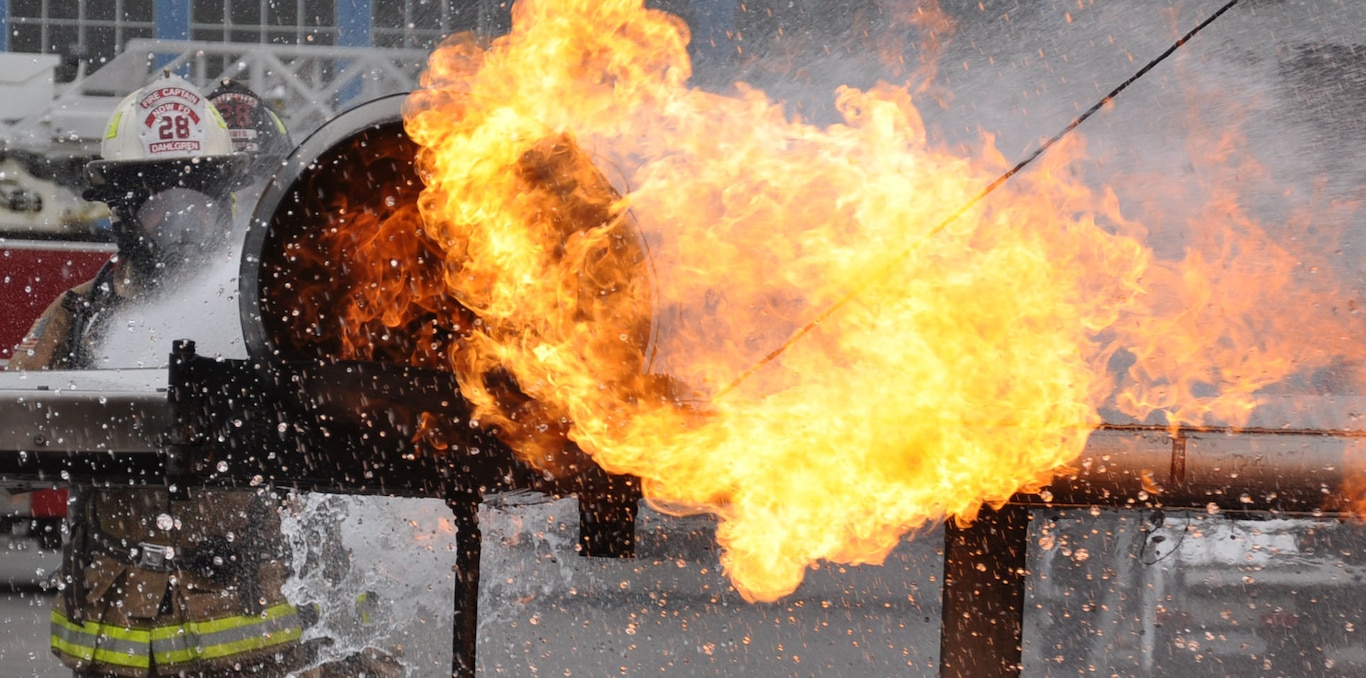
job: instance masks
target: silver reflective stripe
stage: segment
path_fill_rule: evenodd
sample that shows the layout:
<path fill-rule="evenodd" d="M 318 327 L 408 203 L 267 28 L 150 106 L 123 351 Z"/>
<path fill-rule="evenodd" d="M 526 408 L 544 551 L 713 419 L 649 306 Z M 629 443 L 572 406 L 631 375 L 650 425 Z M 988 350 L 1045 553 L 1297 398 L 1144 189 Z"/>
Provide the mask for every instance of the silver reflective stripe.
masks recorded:
<path fill-rule="evenodd" d="M 159 665 L 172 665 L 198 660 L 224 657 L 298 640 L 302 634 L 302 628 L 295 608 L 287 603 L 271 607 L 260 616 L 237 616 L 202 622 L 193 622 L 159 627 L 153 630 L 151 644 L 153 653 Z"/>
<path fill-rule="evenodd" d="M 60 653 L 97 664 L 143 667 L 150 666 L 149 644 L 151 636 L 149 631 L 87 621 L 80 625 L 73 624 L 58 611 L 53 609 L 51 616 L 51 647 Z"/>

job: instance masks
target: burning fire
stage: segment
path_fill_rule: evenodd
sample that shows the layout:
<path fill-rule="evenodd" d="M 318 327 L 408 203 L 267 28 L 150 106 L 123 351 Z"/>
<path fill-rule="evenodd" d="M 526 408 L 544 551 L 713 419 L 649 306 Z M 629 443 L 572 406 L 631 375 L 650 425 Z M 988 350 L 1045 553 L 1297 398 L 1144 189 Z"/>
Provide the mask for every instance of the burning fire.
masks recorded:
<path fill-rule="evenodd" d="M 569 439 L 609 471 L 639 475 L 652 505 L 670 511 L 715 513 L 726 572 L 747 600 L 772 600 L 793 592 L 815 562 L 878 563 L 907 535 L 945 517 L 971 521 L 979 509 L 1041 484 L 1079 455 L 1104 406 L 1142 418 L 1161 410 L 1175 423 L 1246 417 L 1255 392 L 1315 363 L 1357 351 L 1343 335 L 1341 322 L 1300 299 L 1275 305 L 1311 260 L 1269 240 L 1233 196 L 1170 196 L 1142 218 L 1123 214 L 1113 191 L 1091 189 L 1081 176 L 1085 146 L 1076 134 L 982 202 L 949 219 L 1010 165 L 988 142 L 977 159 L 930 147 L 909 90 L 887 86 L 837 91 L 843 123 L 820 127 L 793 118 L 762 92 L 739 85 L 728 96 L 690 87 L 686 24 L 637 0 L 580 1 L 523 0 L 514 5 L 512 31 L 488 45 L 457 38 L 438 50 L 405 112 L 407 132 L 420 145 L 421 210 L 357 215 L 346 228 L 386 243 L 402 232 L 419 234 L 417 249 L 355 264 L 346 274 L 364 283 L 351 299 L 349 356 L 371 357 L 364 335 L 420 329 L 395 357 L 421 364 L 446 361 L 480 419 L 547 473 L 567 473 L 562 451 Z M 1155 252 L 1147 245 L 1158 209 L 1183 197 L 1199 202 L 1185 252 Z M 1318 345 L 1272 345 L 1280 327 L 1324 332 Z M 437 261 L 414 284 L 387 262 Z M 1229 139 L 1197 153 L 1236 156 Z M 1246 284 L 1251 278 L 1271 281 L 1264 293 Z M 1306 292 L 1332 294 L 1326 280 Z"/>

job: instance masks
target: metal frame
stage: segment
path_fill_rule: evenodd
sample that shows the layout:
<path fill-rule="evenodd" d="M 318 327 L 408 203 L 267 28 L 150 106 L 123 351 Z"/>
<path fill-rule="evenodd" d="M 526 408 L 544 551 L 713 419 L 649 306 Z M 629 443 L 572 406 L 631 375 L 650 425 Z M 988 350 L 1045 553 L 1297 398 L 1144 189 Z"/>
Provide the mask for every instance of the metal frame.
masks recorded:
<path fill-rule="evenodd" d="M 1250 428 L 1237 429 L 1172 429 L 1143 426 L 1106 427 L 1092 432 L 1074 472 L 1060 475 L 1038 493 L 1018 495 L 999 511 L 986 510 L 969 526 L 946 525 L 940 675 L 946 678 L 985 678 L 1020 675 L 1029 524 L 1031 509 L 1097 506 L 1134 509 L 1257 511 L 1288 514 L 1337 515 L 1348 512 L 1366 474 L 1366 433 L 1353 422 L 1361 400 L 1353 397 L 1312 396 L 1269 400 L 1258 410 Z M 1325 429 L 1292 428 L 1308 419 Z"/>
<path fill-rule="evenodd" d="M 120 55 L 84 79 L 72 83 L 43 110 L 17 122 L 0 133 L 13 146 L 35 152 L 63 152 L 75 155 L 95 156 L 109 115 L 124 96 L 142 86 L 164 68 L 179 72 L 200 87 L 222 78 L 237 78 L 276 105 L 292 134 L 299 139 L 356 103 L 414 89 L 430 53 L 420 49 L 259 44 L 132 39 Z"/>
<path fill-rule="evenodd" d="M 9 486 L 55 486 L 80 477 L 87 480 L 162 482 L 165 476 L 163 459 L 164 435 L 170 424 L 165 370 L 127 370 L 119 371 L 55 372 L 0 372 L 0 481 Z"/>
<path fill-rule="evenodd" d="M 473 676 L 481 543 L 476 505 L 486 495 L 520 488 L 580 497 L 585 553 L 624 558 L 633 554 L 633 529 L 638 483 L 592 470 L 579 478 L 552 482 L 529 470 L 485 432 L 464 433 L 483 453 L 439 459 L 406 454 L 400 436 L 384 435 L 389 447 L 347 433 L 332 418 L 342 401 L 299 408 L 286 393 L 292 385 L 353 379 L 341 391 L 370 400 L 384 399 L 396 432 L 408 417 L 426 410 L 428 398 L 445 386 L 402 368 L 348 364 L 263 367 L 250 361 L 217 360 L 194 355 L 192 345 L 181 343 L 170 371 L 0 373 L 0 483 L 52 485 L 133 480 L 153 484 L 244 484 L 259 482 L 333 492 L 438 497 L 448 502 L 459 526 L 453 657 L 454 676 Z M 1019 675 L 1029 512 L 1034 509 L 1092 505 L 1127 508 L 1251 510 L 1319 514 L 1344 510 L 1352 499 L 1350 483 L 1366 470 L 1366 433 L 1349 424 L 1358 399 L 1311 396 L 1269 404 L 1261 423 L 1276 420 L 1276 412 L 1313 412 L 1329 430 L 1288 429 L 1194 430 L 1139 426 L 1104 428 L 1091 433 L 1074 475 L 1061 476 L 1038 494 L 1022 494 L 1000 510 L 985 509 L 972 525 L 946 527 L 941 676 L 1006 676 Z M 301 453 L 321 427 L 332 426 L 329 454 L 324 460 Z M 351 433 L 380 422 L 362 422 Z M 213 443 L 231 434 L 231 443 Z"/>

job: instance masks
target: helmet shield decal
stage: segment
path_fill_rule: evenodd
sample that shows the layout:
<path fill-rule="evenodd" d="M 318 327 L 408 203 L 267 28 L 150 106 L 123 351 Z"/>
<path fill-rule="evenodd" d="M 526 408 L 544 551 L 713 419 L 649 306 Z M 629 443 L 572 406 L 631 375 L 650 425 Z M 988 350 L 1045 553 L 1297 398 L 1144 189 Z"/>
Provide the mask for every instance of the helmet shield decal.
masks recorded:
<path fill-rule="evenodd" d="M 166 78 L 140 91 L 135 110 L 137 134 L 147 159 L 193 157 L 207 153 L 207 125 L 218 123 L 211 116 L 207 102 L 187 84 L 177 78 Z"/>
<path fill-rule="evenodd" d="M 108 202 L 113 209 L 133 210 L 150 194 L 172 187 L 189 188 L 212 194 L 229 190 L 247 164 L 247 156 L 235 152 L 225 123 L 217 111 L 195 86 L 182 78 L 167 74 L 122 100 L 110 118 L 101 147 L 100 159 L 89 162 L 86 167 L 89 188 L 84 195 L 85 199 Z"/>
<path fill-rule="evenodd" d="M 221 115 L 225 122 L 235 151 L 246 154 L 252 158 L 246 181 L 268 177 L 276 171 L 280 163 L 292 149 L 293 144 L 283 123 L 257 94 L 242 83 L 226 78 L 208 97 L 211 104 Z"/>

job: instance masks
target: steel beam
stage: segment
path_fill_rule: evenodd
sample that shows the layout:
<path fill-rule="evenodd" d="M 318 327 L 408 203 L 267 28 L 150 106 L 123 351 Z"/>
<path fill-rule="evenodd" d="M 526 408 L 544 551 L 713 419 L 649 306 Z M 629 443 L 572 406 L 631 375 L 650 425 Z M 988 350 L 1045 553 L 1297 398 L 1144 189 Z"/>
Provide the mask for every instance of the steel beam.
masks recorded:
<path fill-rule="evenodd" d="M 966 527 L 960 527 L 952 520 L 945 527 L 944 574 L 940 658 L 940 675 L 946 678 L 1007 678 L 1020 676 L 1022 668 L 1022 632 L 1024 611 L 1029 507 L 1011 504 L 996 510 L 984 508 L 976 520 Z"/>
<path fill-rule="evenodd" d="M 64 484 L 77 479 L 94 482 L 164 482 L 165 471 L 164 436 L 170 421 L 166 370 L 132 370 L 67 372 L 0 372 L 0 481 L 9 486 Z"/>
<path fill-rule="evenodd" d="M 1356 412 L 1366 411 L 1366 399 L 1325 396 L 1302 396 L 1268 400 L 1249 428 L 1192 429 L 1110 424 L 1091 432 L 1081 456 L 1038 492 L 1018 494 L 1013 501 L 1030 506 L 1101 506 L 1137 508 L 1178 508 L 1330 513 L 1347 509 L 1366 476 L 1366 424 L 1356 424 Z M 156 370 L 0 372 L 0 483 L 110 481 L 114 476 L 158 481 L 168 457 L 165 448 L 172 423 L 168 371 Z M 389 459 L 353 468 L 322 458 L 306 460 L 307 466 L 293 467 L 267 454 L 238 454 L 228 464 L 185 468 L 185 475 L 247 480 L 267 470 L 266 480 L 315 490 L 443 497 L 447 488 L 430 480 L 432 460 Z M 184 394 L 202 400 L 207 408 L 260 408 L 249 392 L 268 387 L 231 362 L 200 358 L 193 370 L 218 369 L 244 393 Z M 296 421 L 276 422 L 247 421 L 219 411 L 201 435 L 221 436 L 243 431 L 276 439 L 282 452 L 298 446 Z M 525 472 L 511 473 L 512 465 L 493 460 L 494 454 L 477 459 L 490 468 L 445 468 L 444 473 L 471 474 L 493 492 L 507 476 L 535 485 Z M 431 399 L 434 386 L 425 386 L 408 394 L 384 394 L 387 406 L 410 395 Z M 496 440 L 479 435 L 484 450 L 497 450 Z M 375 406 L 379 403 L 354 390 L 348 394 Z M 289 379 L 313 379 L 306 371 Z"/>

